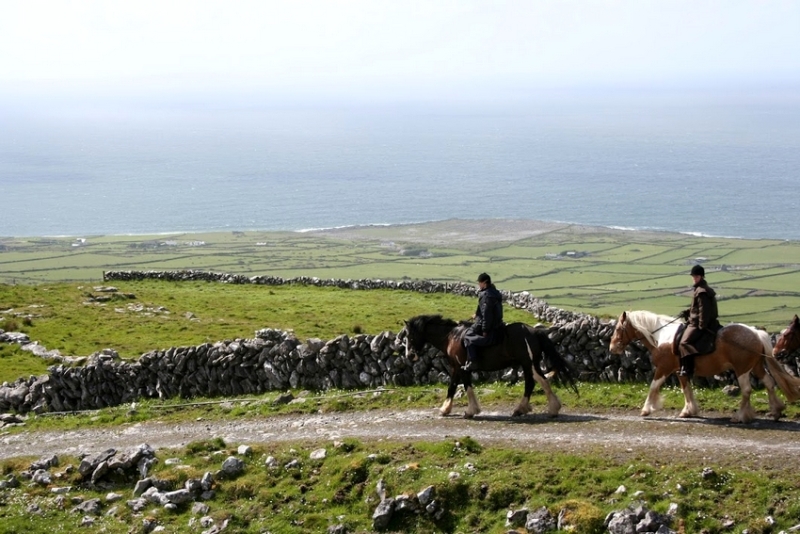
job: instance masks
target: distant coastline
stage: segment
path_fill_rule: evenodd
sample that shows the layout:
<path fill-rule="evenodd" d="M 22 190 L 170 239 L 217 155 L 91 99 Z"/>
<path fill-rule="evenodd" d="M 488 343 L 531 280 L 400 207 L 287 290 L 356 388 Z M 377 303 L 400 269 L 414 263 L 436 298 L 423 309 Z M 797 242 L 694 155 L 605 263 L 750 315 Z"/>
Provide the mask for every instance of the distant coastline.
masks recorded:
<path fill-rule="evenodd" d="M 568 227 L 593 233 L 605 231 L 640 233 L 662 235 L 675 234 L 701 238 L 748 240 L 799 241 L 794 239 L 764 237 L 760 238 L 709 234 L 700 232 L 671 230 L 647 227 L 634 227 L 611 225 L 593 225 L 576 222 L 507 218 L 495 218 L 473 219 L 451 218 L 445 219 L 400 223 L 375 223 L 342 225 L 329 227 L 290 229 L 219 229 L 180 231 L 165 231 L 149 233 L 90 233 L 70 235 L 12 236 L 0 236 L 0 240 L 5 239 L 78 239 L 101 236 L 116 237 L 164 237 L 184 235 L 198 235 L 236 233 L 271 234 L 289 233 L 349 236 L 363 237 L 372 230 L 392 231 L 396 230 L 413 241 L 418 240 L 420 236 L 414 236 L 414 229 L 444 227 L 450 232 L 453 239 L 459 241 L 477 240 L 488 237 L 501 241 L 506 241 L 534 236 L 540 233 Z M 474 240 L 467 237 L 470 232 L 474 233 Z"/>

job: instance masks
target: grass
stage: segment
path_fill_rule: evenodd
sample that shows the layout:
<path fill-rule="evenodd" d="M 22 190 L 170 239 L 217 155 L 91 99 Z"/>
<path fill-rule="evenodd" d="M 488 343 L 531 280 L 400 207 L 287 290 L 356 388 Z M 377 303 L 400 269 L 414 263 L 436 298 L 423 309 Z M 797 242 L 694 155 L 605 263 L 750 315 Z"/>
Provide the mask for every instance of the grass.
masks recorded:
<path fill-rule="evenodd" d="M 245 462 L 245 472 L 235 478 L 217 477 L 208 515 L 218 523 L 228 520 L 228 530 L 245 533 L 325 532 L 332 525 L 344 524 L 350 532 L 373 532 L 371 515 L 379 501 L 376 487 L 381 480 L 389 497 L 415 494 L 431 485 L 443 513 L 438 519 L 426 513 L 394 513 L 387 530 L 391 532 L 470 532 L 505 533 L 506 512 L 511 509 L 547 507 L 555 517 L 564 509 L 568 521 L 582 534 L 601 533 L 605 514 L 645 500 L 649 509 L 664 514 L 672 502 L 678 505 L 678 519 L 689 532 L 723 533 L 726 518 L 734 521 L 732 532 L 771 533 L 790 527 L 800 515 L 799 473 L 773 473 L 741 467 L 714 465 L 712 476 L 701 474 L 708 463 L 663 463 L 657 460 L 517 450 L 483 444 L 465 435 L 436 442 L 372 443 L 349 439 L 338 442 L 317 441 L 286 444 L 253 444 L 251 455 L 239 457 Z M 4 532 L 79 532 L 82 516 L 70 512 L 71 505 L 59 507 L 48 488 L 26 486 L 13 490 L 0 490 L 0 525 Z M 238 444 L 215 441 L 190 443 L 183 449 L 157 451 L 160 460 L 152 474 L 170 487 L 179 488 L 186 479 L 217 471 L 226 457 L 235 454 Z M 174 513 L 152 504 L 140 515 L 135 515 L 122 503 L 114 514 L 106 515 L 111 506 L 106 503 L 93 528 L 112 533 L 139 532 L 143 517 L 152 518 L 169 532 L 198 532 L 197 526 L 189 526 L 192 516 L 189 505 L 181 505 Z M 110 490 L 129 495 L 132 480 L 102 489 L 82 484 L 74 471 L 70 475 L 64 466 L 79 463 L 77 458 L 61 458 L 56 486 L 74 486 L 68 497 L 103 498 Z M 0 473 L 18 472 L 26 465 L 20 458 L 0 463 Z M 311 451 L 325 447 L 327 455 L 323 460 L 310 460 Z M 763 518 L 774 515 L 778 523 L 769 528 Z M 41 508 L 41 516 L 26 511 L 33 504 Z M 277 460 L 277 467 L 267 467 L 265 460 L 270 456 Z M 167 465 L 166 458 L 179 458 L 179 465 Z M 622 484 L 628 489 L 623 495 L 616 491 Z M 284 467 L 293 460 L 295 467 Z"/>
<path fill-rule="evenodd" d="M 475 299 L 445 294 L 420 294 L 411 292 L 382 290 L 359 291 L 299 286 L 272 287 L 194 282 L 175 283 L 155 281 L 114 283 L 120 291 L 108 302 L 91 301 L 91 296 L 106 295 L 94 290 L 92 285 L 69 283 L 30 285 L 0 285 L 0 308 L 8 318 L 4 320 L 50 349 L 57 349 L 64 355 L 85 356 L 104 348 L 114 348 L 122 357 L 135 358 L 148 351 L 176 346 L 192 346 L 226 339 L 251 338 L 256 330 L 266 327 L 292 331 L 302 340 L 314 337 L 327 340 L 342 334 L 398 332 L 405 320 L 422 313 L 438 313 L 457 319 L 468 319 L 474 311 Z M 46 364 L 15 347 L 0 344 L 0 382 L 13 380 L 22 375 L 41 374 Z M 529 313 L 507 307 L 504 314 L 507 321 L 535 322 Z M 26 360 L 30 361 L 30 368 L 23 365 Z M 123 292 L 136 298 L 123 297 Z"/>
<path fill-rule="evenodd" d="M 800 305 L 800 241 L 707 238 L 660 232 L 639 232 L 557 225 L 535 235 L 518 231 L 520 221 L 442 221 L 431 223 L 380 228 L 372 227 L 317 233 L 243 232 L 157 236 L 91 236 L 79 247 L 73 238 L 0 239 L 0 281 L 11 284 L 36 284 L 59 281 L 101 281 L 103 270 L 150 269 L 202 269 L 248 275 L 274 275 L 284 277 L 419 279 L 472 282 L 478 272 L 489 271 L 501 289 L 531 292 L 558 307 L 591 313 L 603 317 L 615 317 L 625 309 L 645 309 L 671 315 L 686 307 L 686 291 L 691 284 L 688 267 L 702 257 L 711 286 L 719 293 L 721 319 L 762 326 L 773 332 L 784 328 Z M 426 251 L 430 256 L 408 255 L 409 250 Z"/>

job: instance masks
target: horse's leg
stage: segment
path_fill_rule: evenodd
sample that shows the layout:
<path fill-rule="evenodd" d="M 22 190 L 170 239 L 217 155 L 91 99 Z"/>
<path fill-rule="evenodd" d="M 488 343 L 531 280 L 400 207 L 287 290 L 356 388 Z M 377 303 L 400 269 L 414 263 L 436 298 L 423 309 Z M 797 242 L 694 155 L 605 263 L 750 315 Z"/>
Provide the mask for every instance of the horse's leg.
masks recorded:
<path fill-rule="evenodd" d="M 682 375 L 679 379 L 682 391 L 683 391 L 685 399 L 685 404 L 679 415 L 680 418 L 696 417 L 699 411 L 691 385 L 690 380 L 683 376 Z"/>
<path fill-rule="evenodd" d="M 755 411 L 750 402 L 750 398 L 752 390 L 749 371 L 737 376 L 741 391 L 741 397 L 740 408 L 731 420 L 732 422 L 739 423 L 751 423 L 755 418 Z"/>
<path fill-rule="evenodd" d="M 463 372 L 464 380 L 463 382 L 466 389 L 469 404 L 464 416 L 466 418 L 472 418 L 480 413 L 481 409 L 473 388 L 470 373 Z"/>
<path fill-rule="evenodd" d="M 641 411 L 641 416 L 648 416 L 655 411 L 662 409 L 663 404 L 660 393 L 660 389 L 668 376 L 659 375 L 658 369 L 650 385 L 649 392 Z"/>
<path fill-rule="evenodd" d="M 447 392 L 447 397 L 439 410 L 441 416 L 446 416 L 450 414 L 452 410 L 454 396 L 457 390 L 458 385 L 460 382 L 458 379 L 461 371 L 457 369 L 451 373 L 450 382 Z"/>
<path fill-rule="evenodd" d="M 523 373 L 525 382 L 524 393 L 522 398 L 519 404 L 512 414 L 513 417 L 524 415 L 532 411 L 530 404 L 530 397 L 533 391 L 535 382 L 534 381 L 531 370 L 527 366 L 523 365 Z"/>
<path fill-rule="evenodd" d="M 542 388 L 546 394 L 547 402 L 547 413 L 552 417 L 556 417 L 561 409 L 561 402 L 552 390 L 549 383 L 542 375 L 537 372 L 535 364 L 532 367 L 533 376 L 535 380 Z"/>
<path fill-rule="evenodd" d="M 663 405 L 660 393 L 660 389 L 668 377 L 673 371 L 674 363 L 674 358 L 671 353 L 670 347 L 670 353 L 664 354 L 657 348 L 651 351 L 652 362 L 655 368 L 654 376 L 650 386 L 649 392 L 641 411 L 641 416 L 647 416 L 657 410 L 661 409 Z"/>
<path fill-rule="evenodd" d="M 770 416 L 776 421 L 782 418 L 786 406 L 785 405 L 776 394 L 776 382 L 771 375 L 766 372 L 761 362 L 752 369 L 753 374 L 765 385 L 768 394 L 770 411 L 769 412 Z"/>

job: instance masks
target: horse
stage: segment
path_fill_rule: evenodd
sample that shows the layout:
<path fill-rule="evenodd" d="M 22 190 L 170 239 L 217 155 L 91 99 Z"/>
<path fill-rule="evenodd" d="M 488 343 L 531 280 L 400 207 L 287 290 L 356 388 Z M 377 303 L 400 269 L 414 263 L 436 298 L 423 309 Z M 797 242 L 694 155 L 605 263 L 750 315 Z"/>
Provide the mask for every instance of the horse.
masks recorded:
<path fill-rule="evenodd" d="M 544 329 L 518 322 L 505 325 L 502 340 L 499 344 L 481 348 L 478 355 L 478 371 L 494 371 L 521 366 L 525 381 L 524 395 L 511 416 L 516 417 L 531 412 L 530 398 L 536 383 L 540 384 L 547 397 L 547 413 L 552 417 L 557 416 L 561 408 L 561 402 L 553 392 L 542 368 L 542 361 L 546 357 L 555 372 L 557 379 L 577 393 L 576 380 L 572 368 L 561 356 Z M 459 323 L 439 315 L 419 315 L 404 322 L 406 356 L 415 362 L 426 343 L 445 354 L 451 370 L 447 397 L 439 411 L 442 416 L 450 415 L 455 393 L 459 384 L 463 383 L 467 393 L 469 405 L 464 415 L 465 418 L 471 418 L 480 413 L 481 409 L 473 389 L 471 373 L 461 369 L 467 359 L 463 338 L 471 323 L 466 322 Z"/>
<path fill-rule="evenodd" d="M 800 348 L 800 320 L 796 314 L 789 326 L 777 337 L 775 345 L 773 349 L 773 355 L 777 357 L 787 355 Z"/>
<path fill-rule="evenodd" d="M 710 377 L 728 370 L 734 371 L 741 389 L 742 400 L 738 409 L 731 422 L 748 423 L 755 419 L 755 411 L 750 402 L 752 387 L 750 381 L 751 372 L 765 384 L 768 393 L 770 409 L 769 413 L 776 421 L 782 417 L 785 404 L 777 397 L 775 390 L 776 384 L 790 403 L 800 398 L 800 380 L 790 375 L 772 355 L 772 344 L 768 334 L 747 325 L 732 323 L 721 328 L 717 334 L 715 349 L 712 353 L 695 357 L 695 375 L 703 377 Z M 622 313 L 616 323 L 609 347 L 611 353 L 621 354 L 627 345 L 635 340 L 641 341 L 650 353 L 653 366 L 655 370 L 648 396 L 641 411 L 643 417 L 662 407 L 659 390 L 668 377 L 679 370 L 679 358 L 672 352 L 672 343 L 679 325 L 674 318 L 645 311 L 628 311 Z M 699 409 L 687 377 L 678 377 L 685 399 L 685 404 L 678 417 L 696 417 Z"/>

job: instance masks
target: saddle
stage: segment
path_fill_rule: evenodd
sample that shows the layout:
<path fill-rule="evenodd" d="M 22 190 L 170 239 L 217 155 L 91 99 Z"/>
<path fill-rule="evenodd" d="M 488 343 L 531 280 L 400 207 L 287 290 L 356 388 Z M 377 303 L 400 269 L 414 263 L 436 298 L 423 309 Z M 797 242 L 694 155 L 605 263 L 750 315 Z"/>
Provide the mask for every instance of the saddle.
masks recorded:
<path fill-rule="evenodd" d="M 709 354 L 715 351 L 717 334 L 724 327 L 721 325 L 717 325 L 717 327 L 712 330 L 705 329 L 702 334 L 694 343 L 694 347 L 698 349 L 697 355 L 702 355 Z M 685 323 L 681 323 L 676 332 L 672 342 L 672 351 L 674 355 L 680 357 L 680 351 L 679 346 L 684 332 L 688 325 Z"/>
<path fill-rule="evenodd" d="M 506 336 L 506 329 L 507 325 L 504 321 L 500 327 L 495 330 L 491 344 L 477 347 L 479 353 L 483 352 L 486 349 L 503 344 Z M 469 321 L 462 321 L 459 323 L 463 330 L 459 336 L 463 345 L 465 342 L 465 337 L 470 333 L 470 329 L 473 323 Z"/>

